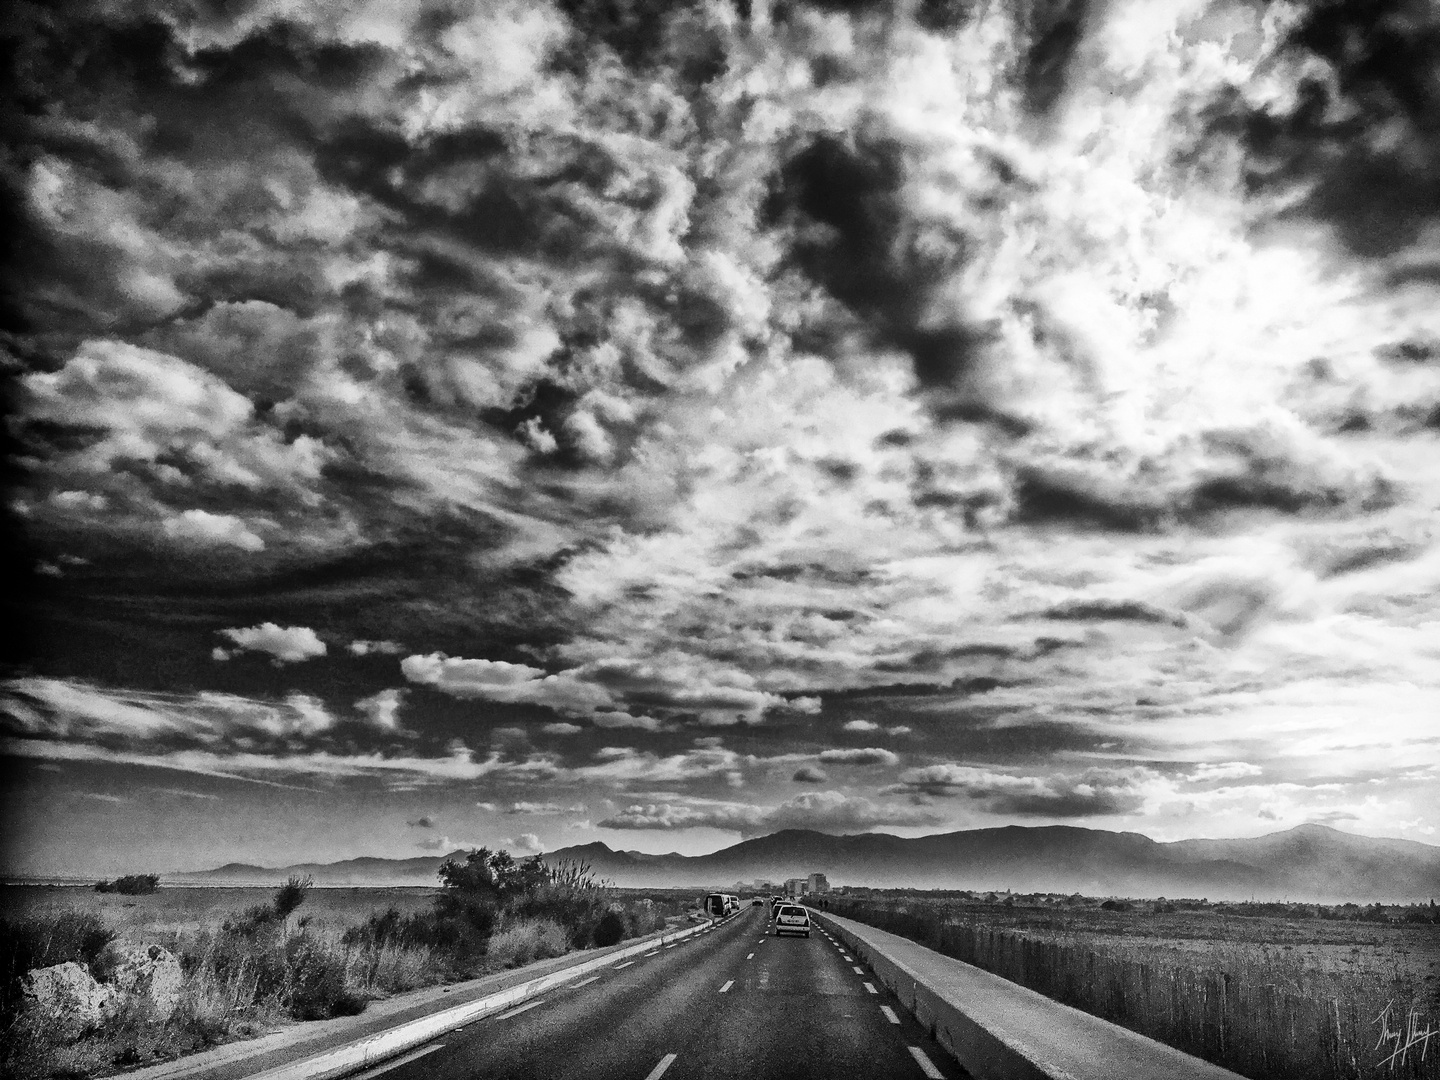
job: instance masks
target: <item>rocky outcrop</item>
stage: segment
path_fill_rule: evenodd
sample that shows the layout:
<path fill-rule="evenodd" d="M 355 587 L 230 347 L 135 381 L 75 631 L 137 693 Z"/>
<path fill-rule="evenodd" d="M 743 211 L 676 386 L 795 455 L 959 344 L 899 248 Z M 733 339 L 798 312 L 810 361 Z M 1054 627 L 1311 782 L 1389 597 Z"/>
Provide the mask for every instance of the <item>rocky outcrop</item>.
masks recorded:
<path fill-rule="evenodd" d="M 53 1024 L 66 1030 L 84 1030 L 95 1027 L 114 1006 L 117 996 L 113 987 L 98 983 L 84 965 L 74 962 L 66 963 L 29 971 L 24 978 L 22 989 L 28 1007 Z"/>
<path fill-rule="evenodd" d="M 27 1009 L 62 1031 L 79 1033 L 94 1028 L 119 1009 L 140 1006 L 155 1020 L 167 1020 L 180 1004 L 184 973 L 177 958 L 162 946 L 111 947 L 101 959 L 102 970 L 109 975 L 106 983 L 99 982 L 84 964 L 69 962 L 29 971 L 21 984 Z"/>
<path fill-rule="evenodd" d="M 183 982 L 183 973 L 178 959 L 163 947 L 153 945 L 146 947 L 119 949 L 109 984 L 129 1001 L 144 1001 L 156 1019 L 169 1019 L 179 1004 Z"/>

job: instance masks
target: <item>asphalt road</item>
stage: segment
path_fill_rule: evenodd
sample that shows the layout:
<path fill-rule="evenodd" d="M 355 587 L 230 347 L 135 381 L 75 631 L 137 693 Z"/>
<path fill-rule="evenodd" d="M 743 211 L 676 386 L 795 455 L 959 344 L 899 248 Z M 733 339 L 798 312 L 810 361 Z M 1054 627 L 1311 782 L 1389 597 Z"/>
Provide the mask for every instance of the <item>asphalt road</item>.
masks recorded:
<path fill-rule="evenodd" d="M 715 929 L 603 970 L 595 978 L 560 987 L 505 1013 L 474 1022 L 356 1080 L 384 1076 L 386 1080 L 661 1080 L 756 1080 L 960 1078 L 966 1075 L 917 1025 L 863 965 L 815 927 L 810 938 L 773 936 L 766 907 L 748 907 Z"/>

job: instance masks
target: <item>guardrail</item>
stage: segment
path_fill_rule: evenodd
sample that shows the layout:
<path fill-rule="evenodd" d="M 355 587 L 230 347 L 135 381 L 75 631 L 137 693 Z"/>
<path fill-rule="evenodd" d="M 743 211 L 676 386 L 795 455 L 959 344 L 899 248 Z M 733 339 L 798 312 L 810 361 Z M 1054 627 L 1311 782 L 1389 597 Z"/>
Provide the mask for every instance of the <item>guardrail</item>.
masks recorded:
<path fill-rule="evenodd" d="M 1052 1000 L 1032 990 L 888 932 L 811 908 L 811 918 L 831 931 L 872 968 L 876 976 L 936 1039 L 976 1080 L 1242 1080 L 1235 1073 L 1114 1024 Z"/>

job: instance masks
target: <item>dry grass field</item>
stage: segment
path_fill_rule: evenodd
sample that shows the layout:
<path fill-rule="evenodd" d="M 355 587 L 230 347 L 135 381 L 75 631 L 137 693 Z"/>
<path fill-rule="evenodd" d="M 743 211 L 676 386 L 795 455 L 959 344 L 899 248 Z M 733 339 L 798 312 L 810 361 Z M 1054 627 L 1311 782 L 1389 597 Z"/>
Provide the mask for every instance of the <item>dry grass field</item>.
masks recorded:
<path fill-rule="evenodd" d="M 834 901 L 832 911 L 896 932 L 1055 998 L 1259 1080 L 1355 1080 L 1374 1077 L 1440 1078 L 1440 929 L 1437 925 L 1232 916 L 1219 911 L 1111 912 L 1089 907 L 1054 909 L 907 898 L 902 900 Z"/>
<path fill-rule="evenodd" d="M 153 894 L 133 896 L 98 892 L 87 886 L 0 884 L 0 917 L 21 917 L 65 908 L 98 912 L 127 944 L 148 943 L 157 938 L 218 924 L 270 899 L 275 888 L 245 887 L 163 887 Z M 342 927 L 363 923 L 370 916 L 394 907 L 403 915 L 430 909 L 437 888 L 315 887 L 308 892 L 303 911 L 316 925 Z"/>

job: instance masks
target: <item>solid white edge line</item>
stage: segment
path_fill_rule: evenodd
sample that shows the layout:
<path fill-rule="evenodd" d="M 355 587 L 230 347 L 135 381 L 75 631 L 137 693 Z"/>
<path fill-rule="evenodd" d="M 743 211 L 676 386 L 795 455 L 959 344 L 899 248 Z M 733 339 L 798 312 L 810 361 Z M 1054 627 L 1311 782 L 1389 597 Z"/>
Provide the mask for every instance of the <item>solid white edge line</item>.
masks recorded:
<path fill-rule="evenodd" d="M 612 970 L 620 970 L 629 966 L 631 966 L 637 961 L 631 960 L 612 967 Z"/>
<path fill-rule="evenodd" d="M 901 1021 L 893 1009 L 887 1005 L 883 1005 L 879 1007 L 883 1014 L 891 1024 L 899 1025 Z"/>
<path fill-rule="evenodd" d="M 664 1056 L 646 1078 L 646 1080 L 659 1080 L 676 1059 L 677 1055 L 673 1052 Z"/>
<path fill-rule="evenodd" d="M 443 1048 L 444 1044 L 434 1044 L 402 1056 L 359 1074 L 352 1078 L 352 1080 L 369 1080 L 391 1070 L 407 1064 Z"/>
<path fill-rule="evenodd" d="M 868 982 L 862 983 L 867 991 L 872 994 L 877 994 L 878 992 L 872 983 Z"/>
<path fill-rule="evenodd" d="M 935 1065 L 921 1047 L 909 1046 L 908 1050 L 926 1076 L 932 1080 L 944 1080 L 944 1075 Z"/>
<path fill-rule="evenodd" d="M 722 993 L 728 992 L 734 984 L 734 980 L 729 980 L 722 985 L 719 992 Z"/>
<path fill-rule="evenodd" d="M 544 998 L 535 998 L 502 1013 L 497 1015 L 495 1019 L 500 1020 L 507 1019 L 522 1013 L 543 1003 Z"/>

